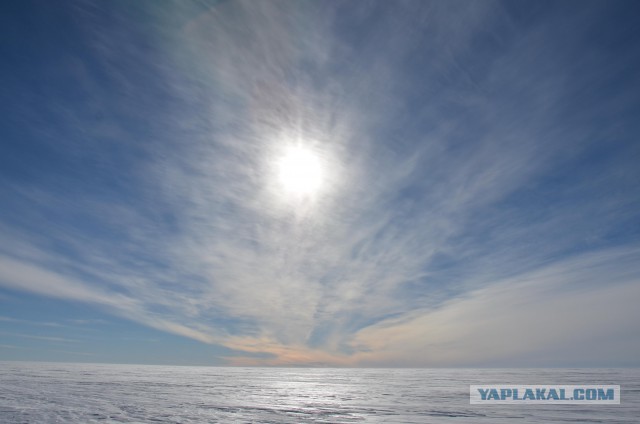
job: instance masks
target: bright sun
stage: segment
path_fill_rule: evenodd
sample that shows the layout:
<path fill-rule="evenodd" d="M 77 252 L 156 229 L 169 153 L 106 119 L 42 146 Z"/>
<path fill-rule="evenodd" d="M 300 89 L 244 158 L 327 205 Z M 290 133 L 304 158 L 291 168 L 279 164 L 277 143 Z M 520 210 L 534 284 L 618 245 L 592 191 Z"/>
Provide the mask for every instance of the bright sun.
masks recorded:
<path fill-rule="evenodd" d="M 316 153 L 309 149 L 301 147 L 291 147 L 285 153 L 278 163 L 279 178 L 282 185 L 287 192 L 297 195 L 311 195 L 319 190 L 323 181 L 322 162 L 320 158 Z"/>

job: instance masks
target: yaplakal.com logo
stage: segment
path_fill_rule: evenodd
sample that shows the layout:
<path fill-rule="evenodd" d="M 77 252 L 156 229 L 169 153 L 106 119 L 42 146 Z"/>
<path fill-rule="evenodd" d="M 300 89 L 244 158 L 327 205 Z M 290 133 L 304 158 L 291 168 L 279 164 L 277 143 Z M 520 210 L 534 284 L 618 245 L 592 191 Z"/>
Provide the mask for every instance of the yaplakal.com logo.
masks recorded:
<path fill-rule="evenodd" d="M 620 385 L 515 385 L 502 384 L 498 385 L 470 385 L 470 404 L 485 404 L 492 403 L 496 404 L 549 403 L 578 404 L 620 404 Z"/>

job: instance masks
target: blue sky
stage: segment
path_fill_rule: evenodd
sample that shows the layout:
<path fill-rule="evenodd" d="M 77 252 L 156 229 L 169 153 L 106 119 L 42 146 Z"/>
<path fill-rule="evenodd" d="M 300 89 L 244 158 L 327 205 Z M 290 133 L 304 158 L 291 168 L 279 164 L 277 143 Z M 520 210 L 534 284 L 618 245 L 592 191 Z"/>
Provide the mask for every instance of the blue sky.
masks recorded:
<path fill-rule="evenodd" d="M 33 360 L 216 365 L 455 366 L 640 366 L 640 145 L 640 30 L 636 21 L 640 9 L 635 1 L 481 1 L 394 2 L 84 1 L 3 2 L 0 16 L 2 101 L 0 107 L 0 360 Z"/>

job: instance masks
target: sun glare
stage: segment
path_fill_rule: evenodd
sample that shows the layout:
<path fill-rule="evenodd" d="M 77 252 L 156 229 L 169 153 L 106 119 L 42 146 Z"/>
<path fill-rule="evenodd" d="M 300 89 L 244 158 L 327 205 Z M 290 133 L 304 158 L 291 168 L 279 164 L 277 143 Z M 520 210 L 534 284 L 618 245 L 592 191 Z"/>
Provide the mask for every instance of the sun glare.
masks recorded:
<path fill-rule="evenodd" d="M 293 147 L 286 151 L 284 155 L 278 163 L 279 179 L 284 189 L 288 192 L 297 195 L 310 195 L 318 191 L 322 185 L 323 177 L 322 163 L 320 157 L 312 150 L 301 147 Z"/>

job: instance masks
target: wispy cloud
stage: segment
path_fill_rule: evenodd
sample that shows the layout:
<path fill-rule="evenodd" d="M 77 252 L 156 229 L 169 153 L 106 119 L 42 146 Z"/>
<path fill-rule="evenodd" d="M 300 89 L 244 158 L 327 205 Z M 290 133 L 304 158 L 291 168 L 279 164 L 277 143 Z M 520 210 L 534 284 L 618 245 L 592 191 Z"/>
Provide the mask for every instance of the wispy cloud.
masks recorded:
<path fill-rule="evenodd" d="M 77 342 L 77 340 L 65 338 L 64 337 L 48 336 L 28 334 L 13 333 L 9 332 L 0 331 L 0 335 L 1 334 L 5 336 L 17 337 L 36 340 L 40 340 L 49 342 L 53 342 L 72 343 Z"/>
<path fill-rule="evenodd" d="M 451 365 L 520 357 L 524 364 L 535 350 L 559 360 L 566 357 L 561 331 L 570 331 L 578 347 L 592 331 L 605 338 L 604 325 L 635 318 L 637 239 L 615 236 L 633 220 L 640 197 L 632 184 L 639 176 L 628 159 L 629 145 L 621 142 L 610 160 L 591 158 L 601 138 L 617 134 L 625 123 L 588 127 L 608 104 L 627 110 L 631 101 L 603 91 L 596 102 L 571 103 L 577 94 L 624 69 L 624 58 L 610 68 L 597 67 L 610 57 L 599 50 L 583 58 L 580 35 L 560 39 L 567 24 L 584 36 L 597 11 L 522 22 L 501 3 L 415 2 L 331 3 L 233 2 L 210 5 L 183 3 L 143 8 L 147 31 L 142 34 L 126 10 L 88 1 L 76 12 L 101 73 L 100 79 L 83 60 L 74 57 L 72 69 L 92 111 L 105 118 L 96 127 L 77 104 L 50 100 L 50 107 L 61 122 L 84 136 L 54 138 L 56 149 L 98 159 L 89 172 L 92 182 L 64 180 L 38 185 L 9 181 L 3 185 L 10 199 L 0 254 L 0 285 L 49 297 L 95 304 L 114 314 L 163 331 L 248 353 L 228 359 L 233 364 L 382 364 Z M 326 165 L 326 187 L 313 198 L 293 199 L 280 191 L 274 165 L 286 147 L 297 143 L 315 150 Z M 525 313 L 536 315 L 546 325 L 529 331 L 511 324 Z M 105 13 L 119 23 L 117 32 L 102 20 Z M 575 314 L 577 320 L 557 322 L 563 313 Z M 624 324 L 620 341 L 633 332 Z"/>
<path fill-rule="evenodd" d="M 78 350 L 51 350 L 51 352 L 55 352 L 73 355 L 86 356 L 95 356 L 95 354 L 93 353 L 77 351 Z"/>
<path fill-rule="evenodd" d="M 0 316 L 0 322 L 5 322 L 25 324 L 41 326 L 52 327 L 64 327 L 64 325 L 56 322 L 43 322 L 27 320 L 14 318 L 10 317 Z"/>
<path fill-rule="evenodd" d="M 11 349 L 22 349 L 22 347 L 13 345 L 4 344 L 0 344 L 0 348 Z"/>
<path fill-rule="evenodd" d="M 437 308 L 416 311 L 378 323 L 359 332 L 354 339 L 361 361 L 373 365 L 385 365 L 401 363 L 410 366 L 436 365 L 440 366 L 473 365 L 552 366 L 556 364 L 589 366 L 595 364 L 628 365 L 632 362 L 625 352 L 638 350 L 639 331 L 635 323 L 640 318 L 640 314 L 634 306 L 640 295 L 640 251 L 635 248 L 589 254 L 548 266 L 536 271 L 498 282 L 449 300 Z"/>
<path fill-rule="evenodd" d="M 23 262 L 4 256 L 0 256 L 0 267 L 3 277 L 2 284 L 6 287 L 27 291 L 38 294 L 69 300 L 92 303 L 102 306 L 108 311 L 118 315 L 144 324 L 154 328 L 209 343 L 213 340 L 211 336 L 191 328 L 154 315 L 146 311 L 144 305 L 139 301 L 120 293 L 109 292 L 66 276 L 51 271 L 33 264 Z"/>
<path fill-rule="evenodd" d="M 80 325 L 105 324 L 109 324 L 107 320 L 99 319 L 69 319 L 68 321 L 73 324 Z"/>

